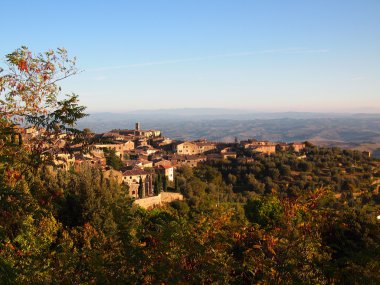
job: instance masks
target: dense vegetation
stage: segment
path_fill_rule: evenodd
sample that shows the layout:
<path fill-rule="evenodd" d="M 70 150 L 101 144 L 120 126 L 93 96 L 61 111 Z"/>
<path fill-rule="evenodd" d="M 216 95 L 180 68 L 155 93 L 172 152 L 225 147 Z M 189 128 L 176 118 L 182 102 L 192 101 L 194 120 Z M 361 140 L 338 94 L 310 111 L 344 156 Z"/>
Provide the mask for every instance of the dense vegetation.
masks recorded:
<path fill-rule="evenodd" d="M 380 227 L 374 214 L 380 200 L 377 194 L 368 194 L 365 199 L 361 196 L 355 199 L 348 196 L 337 199 L 332 191 L 324 187 L 302 191 L 295 197 L 293 192 L 289 197 L 275 193 L 265 194 L 226 192 L 230 187 L 217 168 L 203 165 L 194 169 L 184 168 L 178 172 L 179 188 L 187 197 L 186 201 L 173 203 L 164 208 L 148 211 L 131 207 L 131 202 L 123 188 L 114 182 L 103 179 L 101 172 L 91 168 L 68 172 L 52 172 L 47 168 L 43 168 L 29 181 L 22 178 L 14 193 L 1 201 L 1 279 L 3 284 L 26 283 L 126 284 L 145 283 L 216 283 L 248 284 L 264 282 L 278 284 L 360 284 L 364 282 L 375 284 L 379 282 Z"/>
<path fill-rule="evenodd" d="M 351 197 L 360 195 L 369 196 L 377 186 L 372 185 L 373 181 L 380 178 L 380 162 L 364 156 L 361 152 L 356 151 L 344 150 L 337 148 L 321 148 L 308 144 L 308 148 L 300 153 L 288 152 L 277 152 L 276 155 L 268 156 L 256 155 L 243 150 L 242 153 L 250 158 L 211 162 L 208 165 L 218 170 L 221 174 L 225 184 L 232 186 L 233 190 L 240 193 L 254 192 L 258 194 L 266 194 L 277 193 L 282 196 L 295 197 L 306 191 L 324 187 L 330 189 L 336 193 Z"/>
<path fill-rule="evenodd" d="M 32 114 L 24 117 L 27 122 L 49 126 L 49 139 L 62 132 L 69 133 L 74 140 L 82 136 L 69 127 L 82 114 L 83 109 L 76 105 L 75 96 L 67 99 L 61 105 L 50 92 L 50 107 L 44 110 L 34 106 L 26 111 L 24 103 L 16 110 L 9 104 L 1 109 L 0 134 L 0 284 L 236 284 L 380 284 L 380 225 L 377 220 L 380 198 L 372 182 L 379 178 L 379 162 L 354 152 L 308 146 L 303 157 L 289 151 L 270 156 L 254 156 L 250 153 L 240 153 L 251 158 L 208 162 L 193 169 L 185 167 L 178 169 L 173 187 L 164 186 L 164 181 L 155 181 L 160 187 L 182 192 L 187 199 L 150 211 L 133 207 L 124 187 L 104 178 L 100 170 L 93 168 L 67 171 L 55 170 L 49 166 L 50 160 L 46 158 L 54 149 L 43 144 L 38 148 L 26 147 L 16 140 L 11 115 Z M 23 100 L 39 94 L 35 86 L 48 92 L 54 82 L 44 85 L 45 79 L 37 76 L 42 83 L 28 86 L 28 90 L 8 84 L 9 77 L 1 77 L 1 91 L 5 92 L 4 103 L 21 94 Z M 32 72 L 28 64 L 32 57 L 24 48 L 12 55 L 11 61 L 21 73 Z M 43 56 L 36 62 L 48 66 L 50 52 L 47 59 Z M 35 138 L 35 143 L 46 138 Z"/>

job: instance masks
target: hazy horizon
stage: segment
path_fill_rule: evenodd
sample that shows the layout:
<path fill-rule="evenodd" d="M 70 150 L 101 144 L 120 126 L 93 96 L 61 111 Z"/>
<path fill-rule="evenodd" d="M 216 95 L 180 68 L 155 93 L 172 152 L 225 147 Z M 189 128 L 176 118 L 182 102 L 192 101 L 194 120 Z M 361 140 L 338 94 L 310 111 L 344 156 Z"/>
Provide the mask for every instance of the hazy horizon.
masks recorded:
<path fill-rule="evenodd" d="M 181 107 L 171 108 L 157 108 L 135 109 L 119 111 L 118 110 L 110 111 L 105 110 L 93 111 L 89 110 L 88 114 L 96 114 L 109 113 L 114 114 L 137 113 L 154 112 L 187 111 L 202 111 L 206 112 L 208 111 L 227 112 L 233 114 L 284 114 L 288 113 L 301 114 L 303 113 L 308 114 L 329 114 L 348 115 L 365 114 L 376 115 L 380 114 L 380 110 L 375 109 L 371 108 L 361 108 L 351 110 L 339 111 L 304 111 L 300 110 L 300 111 L 285 110 L 281 111 L 261 110 L 254 109 L 222 108 L 202 108 Z"/>

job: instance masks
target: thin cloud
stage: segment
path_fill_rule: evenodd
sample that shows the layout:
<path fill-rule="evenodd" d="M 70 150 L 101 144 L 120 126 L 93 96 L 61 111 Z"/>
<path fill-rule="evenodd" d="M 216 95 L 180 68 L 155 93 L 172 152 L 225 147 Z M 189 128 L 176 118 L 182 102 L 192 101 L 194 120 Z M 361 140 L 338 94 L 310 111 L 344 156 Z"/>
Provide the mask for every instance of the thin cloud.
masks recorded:
<path fill-rule="evenodd" d="M 234 57 L 243 57 L 255 55 L 260 54 L 294 54 L 317 53 L 326 53 L 330 51 L 327 49 L 315 49 L 293 48 L 289 48 L 287 49 L 275 49 L 261 50 L 241 52 L 224 54 L 206 56 L 202 57 L 194 57 L 179 59 L 160 61 L 154 61 L 142 63 L 129 64 L 125 65 L 108 66 L 90 69 L 87 71 L 101 71 L 122 69 L 131 68 L 145 67 L 157 65 L 161 65 L 181 63 L 190 62 L 203 61 L 212 59 L 216 59 Z"/>

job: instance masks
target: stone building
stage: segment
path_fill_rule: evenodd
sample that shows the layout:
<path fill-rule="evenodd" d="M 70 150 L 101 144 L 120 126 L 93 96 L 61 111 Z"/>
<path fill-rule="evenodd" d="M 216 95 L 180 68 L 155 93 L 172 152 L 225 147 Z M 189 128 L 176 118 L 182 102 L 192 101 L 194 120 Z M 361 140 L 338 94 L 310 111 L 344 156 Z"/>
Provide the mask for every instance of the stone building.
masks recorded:
<path fill-rule="evenodd" d="M 194 155 L 206 153 L 216 149 L 216 147 L 215 143 L 209 142 L 205 140 L 201 140 L 197 141 L 189 142 L 184 142 L 177 145 L 176 148 L 176 153 L 180 155 Z"/>
<path fill-rule="evenodd" d="M 152 174 L 149 173 L 143 170 L 138 169 L 134 169 L 132 170 L 128 170 L 124 172 L 123 173 L 123 183 L 124 183 L 129 186 L 129 195 L 135 198 L 139 198 L 138 193 L 138 188 L 140 184 L 140 180 L 142 181 L 143 189 L 143 197 L 153 196 L 153 183 Z"/>
<path fill-rule="evenodd" d="M 265 146 L 269 145 L 274 144 L 274 143 L 267 141 L 260 141 L 253 139 L 249 139 L 246 141 L 241 141 L 240 144 L 246 149 L 252 148 L 260 146 Z"/>
<path fill-rule="evenodd" d="M 206 161 L 206 156 L 196 155 L 180 155 L 176 154 L 176 155 L 171 156 L 167 159 L 176 167 L 187 166 L 191 167 L 195 167 L 201 162 Z"/>
<path fill-rule="evenodd" d="M 262 145 L 251 147 L 248 148 L 255 152 L 266 154 L 268 155 L 273 154 L 276 152 L 276 145 L 272 144 L 267 144 L 269 145 Z"/>
<path fill-rule="evenodd" d="M 252 139 L 249 140 L 240 142 L 242 143 L 241 144 L 245 149 L 249 149 L 253 151 L 254 152 L 266 154 L 268 155 L 273 154 L 276 152 L 276 144 L 272 142 L 266 141 L 259 141 Z"/>
<path fill-rule="evenodd" d="M 135 148 L 135 143 L 132 141 L 125 141 L 127 142 L 122 142 L 107 144 L 95 144 L 94 147 L 98 149 L 104 149 L 115 150 L 115 152 L 123 153 L 125 151 L 131 150 Z"/>
<path fill-rule="evenodd" d="M 302 150 L 306 147 L 305 143 L 297 142 L 293 142 L 295 143 L 291 143 L 289 144 L 290 148 L 291 149 L 296 152 L 300 152 Z"/>
<path fill-rule="evenodd" d="M 161 135 L 161 131 L 159 130 L 141 130 L 140 122 L 135 124 L 135 129 L 116 130 L 112 130 L 112 133 L 117 133 L 125 136 L 132 135 L 136 138 L 138 137 L 153 138 L 160 137 Z"/>

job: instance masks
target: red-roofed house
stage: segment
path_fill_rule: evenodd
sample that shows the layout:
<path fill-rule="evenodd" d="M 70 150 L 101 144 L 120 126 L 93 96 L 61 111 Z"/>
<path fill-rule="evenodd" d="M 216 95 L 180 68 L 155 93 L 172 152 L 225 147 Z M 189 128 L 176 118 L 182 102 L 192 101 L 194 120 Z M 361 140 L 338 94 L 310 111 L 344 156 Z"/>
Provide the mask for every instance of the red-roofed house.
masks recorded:
<path fill-rule="evenodd" d="M 153 168 L 158 171 L 159 171 L 167 177 L 168 181 L 173 182 L 174 180 L 174 170 L 173 166 L 165 165 L 166 164 L 162 165 L 157 165 Z"/>

